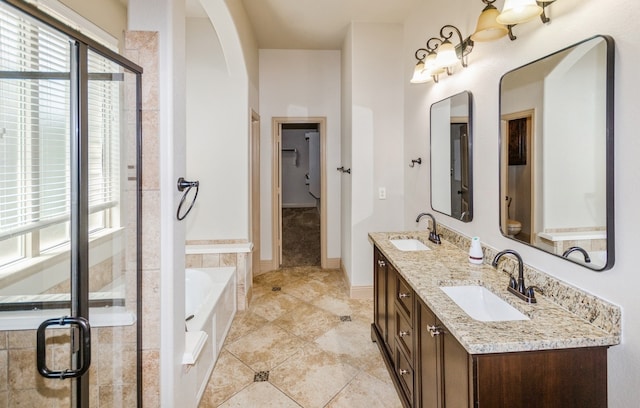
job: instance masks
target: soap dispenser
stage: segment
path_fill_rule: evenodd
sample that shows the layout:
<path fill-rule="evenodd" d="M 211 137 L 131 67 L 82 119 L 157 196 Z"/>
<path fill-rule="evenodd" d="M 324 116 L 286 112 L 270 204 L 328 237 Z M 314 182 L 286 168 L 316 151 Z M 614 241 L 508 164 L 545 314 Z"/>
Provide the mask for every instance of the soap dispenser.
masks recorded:
<path fill-rule="evenodd" d="M 473 237 L 471 240 L 471 244 L 469 250 L 469 262 L 473 264 L 477 264 L 479 265 L 483 263 L 483 253 L 479 237 Z"/>

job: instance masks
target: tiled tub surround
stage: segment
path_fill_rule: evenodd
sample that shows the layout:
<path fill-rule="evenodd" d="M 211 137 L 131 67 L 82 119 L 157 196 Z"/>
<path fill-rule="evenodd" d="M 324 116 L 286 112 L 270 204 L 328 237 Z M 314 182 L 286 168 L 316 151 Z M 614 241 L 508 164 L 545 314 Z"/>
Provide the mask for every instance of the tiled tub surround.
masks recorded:
<path fill-rule="evenodd" d="M 244 310 L 248 307 L 252 294 L 252 283 L 253 279 L 251 263 L 251 253 L 253 248 L 253 244 L 249 242 L 228 240 L 229 241 L 187 241 L 185 249 L 186 257 L 185 262 L 186 268 L 236 267 L 237 305 L 238 310 Z"/>
<path fill-rule="evenodd" d="M 428 231 L 410 232 L 370 233 L 369 238 L 396 268 L 406 281 L 470 354 L 496 353 L 582 347 L 609 346 L 620 343 L 621 312 L 619 308 L 530 267 L 525 266 L 525 280 L 528 285 L 536 285 L 544 291 L 545 295 L 536 294 L 537 304 L 529 304 L 508 293 L 509 274 L 517 275 L 517 263 L 509 257 L 502 257 L 500 264 L 502 272 L 498 272 L 489 264 L 498 251 L 483 245 L 484 265 L 473 265 L 468 262 L 467 249 L 471 240 L 439 225 L 443 240 L 441 245 L 436 245 L 428 241 Z M 461 309 L 441 290 L 439 286 L 470 285 L 476 284 L 484 286 L 530 318 L 526 321 L 480 322 L 471 318 Z M 399 237 L 420 239 L 432 250 L 405 252 L 396 249 L 388 240 Z"/>

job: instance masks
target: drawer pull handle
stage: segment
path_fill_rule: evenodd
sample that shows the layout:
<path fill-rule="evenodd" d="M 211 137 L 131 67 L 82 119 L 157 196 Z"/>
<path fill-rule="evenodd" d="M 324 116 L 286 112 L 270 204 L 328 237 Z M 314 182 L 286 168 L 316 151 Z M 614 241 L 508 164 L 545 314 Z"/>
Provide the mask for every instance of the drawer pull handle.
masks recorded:
<path fill-rule="evenodd" d="M 404 337 L 409 335 L 411 334 L 407 331 L 400 331 L 399 334 L 400 337 Z"/>
<path fill-rule="evenodd" d="M 383 267 L 386 266 L 386 265 L 385 261 L 381 260 L 378 260 L 378 265 L 379 267 Z"/>
<path fill-rule="evenodd" d="M 400 369 L 399 372 L 400 375 L 405 375 L 409 373 L 409 371 L 405 369 Z"/>
<path fill-rule="evenodd" d="M 398 297 L 401 299 L 405 298 L 409 298 L 410 296 L 410 294 L 408 293 L 399 293 Z"/>
<path fill-rule="evenodd" d="M 434 326 L 429 325 L 428 324 L 427 329 L 432 337 L 438 336 L 438 335 L 442 334 L 442 331 L 440 327 L 434 325 Z"/>

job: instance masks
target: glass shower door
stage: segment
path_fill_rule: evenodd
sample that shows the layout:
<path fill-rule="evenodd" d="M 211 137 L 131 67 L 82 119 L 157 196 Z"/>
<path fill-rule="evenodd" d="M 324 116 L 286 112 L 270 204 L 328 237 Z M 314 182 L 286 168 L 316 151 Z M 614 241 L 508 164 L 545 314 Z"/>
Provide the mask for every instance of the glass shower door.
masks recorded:
<path fill-rule="evenodd" d="M 100 45 L 60 24 L 36 10 L 25 6 L 29 16 L 16 1 L 0 1 L 0 406 L 94 407 L 135 406 L 139 404 L 138 314 L 139 259 L 139 112 L 140 68 Z"/>

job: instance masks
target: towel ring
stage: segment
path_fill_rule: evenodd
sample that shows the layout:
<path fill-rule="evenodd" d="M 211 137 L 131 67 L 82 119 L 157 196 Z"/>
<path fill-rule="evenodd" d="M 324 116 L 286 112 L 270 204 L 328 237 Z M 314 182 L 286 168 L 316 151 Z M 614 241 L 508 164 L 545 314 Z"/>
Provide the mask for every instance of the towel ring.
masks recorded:
<path fill-rule="evenodd" d="M 192 209 L 196 201 L 198 195 L 199 189 L 199 181 L 186 181 L 183 177 L 179 177 L 177 184 L 177 188 L 180 192 L 185 191 L 180 201 L 176 214 L 177 220 L 182 221 L 189 213 Z M 191 203 L 186 211 L 183 215 L 180 214 L 182 207 L 190 191 L 194 187 L 196 187 L 195 194 Z"/>

